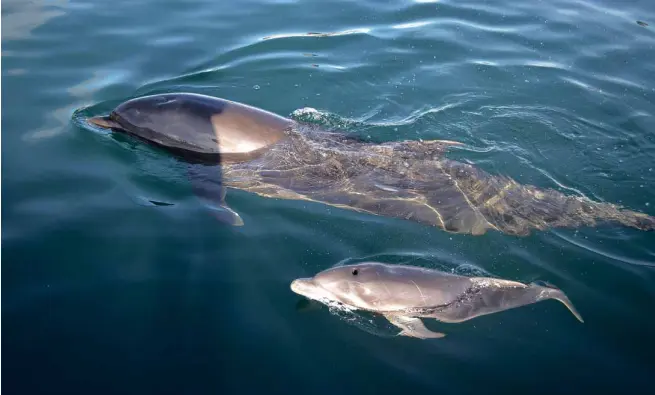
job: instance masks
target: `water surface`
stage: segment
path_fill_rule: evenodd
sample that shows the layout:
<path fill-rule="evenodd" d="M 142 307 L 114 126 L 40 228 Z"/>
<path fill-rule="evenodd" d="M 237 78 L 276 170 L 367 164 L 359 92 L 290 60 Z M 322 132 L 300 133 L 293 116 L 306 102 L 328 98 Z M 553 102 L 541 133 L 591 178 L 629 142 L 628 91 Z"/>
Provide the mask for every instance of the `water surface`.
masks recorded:
<path fill-rule="evenodd" d="M 488 0 L 295 2 L 291 1 L 128 1 L 6 0 L 2 12 L 2 250 L 3 388 L 8 394 L 65 393 L 332 393 L 515 393 L 648 393 L 652 386 L 655 321 L 655 234 L 614 227 L 547 230 L 522 238 L 492 232 L 480 237 L 452 234 L 411 222 L 365 215 L 311 203 L 266 199 L 241 191 L 229 191 L 228 200 L 247 225 L 238 229 L 220 226 L 195 199 L 177 160 L 139 143 L 80 127 L 75 121 L 76 110 L 102 112 L 131 97 L 167 91 L 188 91 L 223 97 L 379 140 L 448 139 L 466 143 L 448 156 L 527 183 L 610 202 L 655 215 L 655 29 L 655 6 L 651 1 L 567 0 L 546 1 Z M 394 328 L 374 317 L 333 314 L 326 309 L 300 309 L 288 283 L 336 264 L 371 259 L 496 276 L 526 282 L 544 280 L 563 288 L 586 320 L 582 325 L 558 302 L 550 301 L 453 325 L 426 323 L 449 336 L 433 342 L 396 337 Z M 153 206 L 148 200 L 168 202 L 174 206 Z"/>

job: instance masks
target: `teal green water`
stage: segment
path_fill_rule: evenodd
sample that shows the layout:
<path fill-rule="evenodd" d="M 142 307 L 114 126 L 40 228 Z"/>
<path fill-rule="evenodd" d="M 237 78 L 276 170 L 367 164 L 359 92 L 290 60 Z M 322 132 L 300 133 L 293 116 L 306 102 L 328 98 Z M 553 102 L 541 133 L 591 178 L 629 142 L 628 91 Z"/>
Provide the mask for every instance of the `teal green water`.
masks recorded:
<path fill-rule="evenodd" d="M 447 155 L 517 181 L 615 203 L 655 216 L 655 6 L 651 1 L 565 0 L 530 2 L 516 0 L 411 2 L 351 1 L 125 1 L 10 0 L 2 2 L 2 389 L 8 394 L 315 393 L 344 394 L 381 393 L 648 393 L 652 386 L 655 321 L 655 234 L 617 227 L 553 229 L 518 238 L 494 232 L 481 236 L 456 235 L 411 222 L 371 216 L 310 203 L 267 199 L 239 191 L 229 191 L 229 202 L 247 224 L 237 229 L 220 225 L 198 204 L 176 159 L 131 140 L 119 140 L 76 124 L 75 111 L 100 113 L 129 98 L 156 92 L 189 91 L 237 100 L 282 114 L 381 139 L 451 139 L 467 144 Z M 448 336 L 432 342 L 393 336 L 397 330 L 378 318 L 305 308 L 288 283 L 343 262 L 371 259 L 496 276 L 526 282 L 544 280 L 563 288 L 586 320 L 581 325 L 560 303 L 549 301 L 456 324 L 427 323 Z M 174 206 L 149 206 L 147 199 L 169 202 Z"/>

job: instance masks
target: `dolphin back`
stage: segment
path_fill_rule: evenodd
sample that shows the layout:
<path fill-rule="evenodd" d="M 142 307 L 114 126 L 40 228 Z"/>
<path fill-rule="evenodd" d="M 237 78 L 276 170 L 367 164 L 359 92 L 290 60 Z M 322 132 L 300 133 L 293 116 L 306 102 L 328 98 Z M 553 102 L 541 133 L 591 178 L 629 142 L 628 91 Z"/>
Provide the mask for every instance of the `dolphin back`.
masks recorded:
<path fill-rule="evenodd" d="M 215 161 L 233 161 L 248 160 L 262 152 L 285 136 L 285 130 L 293 126 L 293 121 L 273 113 L 244 104 L 210 96 L 188 93 L 168 93 L 135 98 L 122 103 L 114 109 L 108 117 L 95 117 L 89 121 L 97 126 L 119 130 L 156 145 L 166 148 L 183 157 L 194 157 Z"/>

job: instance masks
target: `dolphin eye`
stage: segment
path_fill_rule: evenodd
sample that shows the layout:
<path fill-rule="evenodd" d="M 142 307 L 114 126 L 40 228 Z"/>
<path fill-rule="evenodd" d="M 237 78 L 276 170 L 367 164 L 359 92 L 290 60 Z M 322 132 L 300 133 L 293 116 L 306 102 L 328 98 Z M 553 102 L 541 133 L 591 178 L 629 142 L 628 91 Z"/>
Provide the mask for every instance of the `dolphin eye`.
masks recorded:
<path fill-rule="evenodd" d="M 354 269 L 352 272 L 352 274 L 356 276 L 357 274 L 358 276 L 358 269 Z"/>

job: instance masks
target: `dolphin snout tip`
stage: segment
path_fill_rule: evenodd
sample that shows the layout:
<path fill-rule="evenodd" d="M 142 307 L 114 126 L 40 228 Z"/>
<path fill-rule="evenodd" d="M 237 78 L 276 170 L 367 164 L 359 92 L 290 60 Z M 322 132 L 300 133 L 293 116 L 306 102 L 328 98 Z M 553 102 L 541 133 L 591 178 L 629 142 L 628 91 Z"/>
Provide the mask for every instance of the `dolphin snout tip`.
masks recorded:
<path fill-rule="evenodd" d="M 113 124 L 112 123 L 108 117 L 102 116 L 98 116 L 94 117 L 91 117 L 87 119 L 87 123 L 88 123 L 93 126 L 104 128 L 111 128 Z"/>
<path fill-rule="evenodd" d="M 294 280 L 290 283 L 290 287 L 293 292 L 301 295 L 305 294 L 302 292 L 307 289 L 311 284 L 312 280 L 309 278 L 299 278 Z"/>

